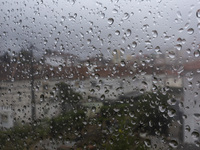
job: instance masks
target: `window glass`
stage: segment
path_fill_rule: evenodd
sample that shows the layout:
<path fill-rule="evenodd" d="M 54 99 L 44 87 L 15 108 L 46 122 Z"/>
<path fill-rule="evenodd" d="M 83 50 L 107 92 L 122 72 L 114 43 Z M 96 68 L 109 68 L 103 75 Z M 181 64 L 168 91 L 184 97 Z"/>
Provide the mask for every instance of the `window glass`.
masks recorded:
<path fill-rule="evenodd" d="M 59 150 L 70 149 L 109 149 L 113 150 L 132 149 L 136 150 L 157 149 L 200 149 L 200 73 L 200 0 L 175 0 L 171 1 L 159 0 L 69 0 L 1 0 L 0 5 L 0 111 L 0 149 L 55 149 Z"/>

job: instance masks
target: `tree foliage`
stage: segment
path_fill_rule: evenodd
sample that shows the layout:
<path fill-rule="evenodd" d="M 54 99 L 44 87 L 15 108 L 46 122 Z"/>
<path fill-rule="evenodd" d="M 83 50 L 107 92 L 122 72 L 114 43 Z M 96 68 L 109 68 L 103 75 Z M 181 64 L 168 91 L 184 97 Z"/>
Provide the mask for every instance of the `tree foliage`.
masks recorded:
<path fill-rule="evenodd" d="M 136 98 L 129 100 L 123 100 L 123 103 L 114 103 L 110 105 L 104 106 L 101 109 L 101 117 L 98 118 L 98 121 L 102 124 L 102 128 L 107 130 L 106 140 L 105 147 L 108 149 L 136 149 L 140 150 L 145 149 L 152 147 L 150 140 L 139 136 L 145 133 L 148 135 L 167 135 L 168 133 L 169 126 L 171 122 L 171 118 L 168 112 L 172 110 L 170 105 L 168 104 L 168 100 L 172 98 L 170 94 L 162 93 L 162 91 L 158 89 L 157 93 L 146 93 Z"/>
<path fill-rule="evenodd" d="M 32 60 L 32 55 L 30 50 L 28 49 L 26 49 L 22 48 L 19 53 L 18 56 L 19 62 L 23 63 L 24 64 L 30 64 Z"/>
<path fill-rule="evenodd" d="M 139 132 L 145 132 L 152 135 L 158 134 L 162 134 L 167 135 L 170 122 L 171 122 L 171 119 L 168 113 L 171 109 L 169 104 L 166 102 L 171 98 L 169 94 L 164 94 L 160 91 L 156 92 L 158 93 L 147 93 L 139 97 L 138 97 L 136 105 L 136 113 L 135 111 L 136 118 L 136 122 L 137 128 Z"/>
<path fill-rule="evenodd" d="M 63 82 L 61 82 L 55 85 L 58 87 L 58 96 L 61 101 L 61 103 L 63 111 L 66 111 L 66 106 L 67 104 L 69 105 L 70 103 L 73 108 L 82 98 L 81 94 L 77 92 L 74 91 L 71 87 L 71 86 Z"/>
<path fill-rule="evenodd" d="M 9 64 L 11 61 L 11 57 L 8 52 L 5 52 L 1 57 L 0 55 L 0 59 L 2 63 L 6 63 Z"/>

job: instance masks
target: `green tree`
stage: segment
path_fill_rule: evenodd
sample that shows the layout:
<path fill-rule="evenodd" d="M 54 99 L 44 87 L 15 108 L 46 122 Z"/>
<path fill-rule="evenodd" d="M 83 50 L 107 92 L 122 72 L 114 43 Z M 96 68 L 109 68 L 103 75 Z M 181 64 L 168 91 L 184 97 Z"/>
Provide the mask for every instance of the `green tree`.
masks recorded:
<path fill-rule="evenodd" d="M 32 59 L 32 55 L 30 50 L 28 49 L 22 48 L 19 53 L 18 56 L 19 62 L 23 63 L 24 64 L 30 64 Z"/>
<path fill-rule="evenodd" d="M 71 86 L 63 82 L 61 82 L 55 85 L 58 87 L 58 97 L 61 101 L 61 105 L 63 113 L 64 112 L 66 112 L 67 104 L 69 107 L 69 105 L 73 107 L 73 109 L 82 98 L 81 94 L 77 92 L 74 91 L 71 87 Z"/>
<path fill-rule="evenodd" d="M 8 52 L 5 52 L 1 57 L 0 55 L 1 62 L 4 63 L 10 64 L 11 60 L 11 57 Z"/>
<path fill-rule="evenodd" d="M 147 93 L 141 96 L 137 99 L 137 103 L 135 104 L 136 108 L 135 117 L 136 118 L 135 121 L 137 126 L 136 129 L 140 132 L 144 132 L 149 134 L 152 135 L 160 134 L 167 135 L 170 122 L 171 122 L 171 118 L 168 114 L 168 112 L 173 109 L 169 107 L 171 106 L 166 102 L 171 98 L 170 94 L 164 94 L 160 91 L 156 92 L 158 93 Z"/>

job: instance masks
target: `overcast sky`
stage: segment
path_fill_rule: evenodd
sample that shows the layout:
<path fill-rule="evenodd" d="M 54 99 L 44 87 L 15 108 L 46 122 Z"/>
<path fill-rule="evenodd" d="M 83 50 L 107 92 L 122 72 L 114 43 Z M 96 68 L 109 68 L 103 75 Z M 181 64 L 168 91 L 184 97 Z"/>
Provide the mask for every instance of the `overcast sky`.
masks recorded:
<path fill-rule="evenodd" d="M 128 0 L 79 0 L 75 1 L 69 0 L 12 0 L 8 1 L 2 0 L 4 2 L 0 2 L 0 35 L 1 53 L 8 51 L 19 51 L 22 46 L 26 47 L 26 42 L 33 43 L 38 49 L 36 54 L 41 55 L 48 49 L 72 53 L 84 58 L 88 56 L 94 56 L 95 54 L 104 53 L 104 55 L 110 57 L 113 50 L 116 49 L 122 49 L 126 55 L 132 55 L 141 53 L 153 53 L 157 54 L 159 50 L 163 53 L 168 53 L 168 51 L 179 49 L 177 50 L 186 56 L 189 54 L 184 51 L 190 52 L 186 49 L 191 49 L 191 56 L 197 50 L 200 43 L 200 10 L 198 17 L 197 12 L 200 8 L 200 0 L 194 0 Z"/>

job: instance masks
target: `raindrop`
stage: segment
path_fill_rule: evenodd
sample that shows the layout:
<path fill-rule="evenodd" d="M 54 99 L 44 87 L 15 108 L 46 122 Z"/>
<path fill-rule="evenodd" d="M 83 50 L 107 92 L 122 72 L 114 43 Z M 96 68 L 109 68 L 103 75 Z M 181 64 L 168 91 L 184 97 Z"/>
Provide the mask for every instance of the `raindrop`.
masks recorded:
<path fill-rule="evenodd" d="M 113 18 L 109 18 L 108 20 L 108 24 L 111 25 L 114 23 L 114 19 Z"/>
<path fill-rule="evenodd" d="M 175 52 L 174 51 L 170 51 L 169 54 L 170 59 L 171 58 L 175 58 Z"/>
<path fill-rule="evenodd" d="M 44 95 L 42 93 L 40 96 L 40 101 L 43 102 L 44 100 Z"/>
<path fill-rule="evenodd" d="M 129 112 L 129 115 L 132 119 L 134 116 L 135 115 L 131 112 Z"/>
<path fill-rule="evenodd" d="M 96 111 L 96 107 L 93 106 L 92 108 L 92 112 L 95 113 Z"/>
<path fill-rule="evenodd" d="M 128 38 L 131 34 L 131 30 L 129 29 L 127 29 L 125 34 Z"/>
<path fill-rule="evenodd" d="M 144 142 L 147 147 L 151 147 L 151 141 L 148 139 L 147 138 Z"/>
<path fill-rule="evenodd" d="M 198 147 L 200 147 L 200 142 L 199 141 L 195 141 L 195 145 Z"/>
<path fill-rule="evenodd" d="M 62 22 L 66 20 L 66 17 L 64 16 L 62 16 L 61 19 Z"/>
<path fill-rule="evenodd" d="M 175 105 L 176 104 L 176 100 L 172 98 L 167 101 L 169 105 Z"/>
<path fill-rule="evenodd" d="M 105 100 L 105 95 L 103 95 L 105 94 L 101 95 L 101 100 Z"/>
<path fill-rule="evenodd" d="M 45 79 L 48 80 L 49 78 L 48 74 L 47 76 L 46 74 Z"/>
<path fill-rule="evenodd" d="M 166 40 L 170 40 L 171 38 L 171 36 L 165 36 L 164 39 Z"/>
<path fill-rule="evenodd" d="M 19 97 L 20 96 L 22 95 L 20 91 L 17 92 Z"/>
<path fill-rule="evenodd" d="M 137 47 L 137 42 L 133 41 L 132 43 L 132 47 L 135 48 Z"/>
<path fill-rule="evenodd" d="M 179 44 L 175 46 L 176 49 L 180 51 L 182 49 L 182 45 Z"/>
<path fill-rule="evenodd" d="M 100 75 L 99 74 L 95 74 L 95 78 L 96 80 L 99 79 Z"/>
<path fill-rule="evenodd" d="M 59 72 L 60 71 L 62 71 L 62 67 L 63 68 L 60 64 L 58 67 Z"/>
<path fill-rule="evenodd" d="M 200 120 L 200 114 L 198 113 L 196 113 L 195 112 L 194 117 L 196 120 Z"/>
<path fill-rule="evenodd" d="M 176 113 L 176 110 L 175 109 L 172 109 L 168 110 L 168 116 L 170 117 L 174 117 Z"/>
<path fill-rule="evenodd" d="M 126 41 L 125 37 L 122 37 L 122 43 L 125 43 Z"/>
<path fill-rule="evenodd" d="M 177 17 L 180 18 L 182 18 L 181 12 L 179 10 L 177 13 Z"/>
<path fill-rule="evenodd" d="M 189 125 L 186 125 L 185 130 L 189 132 L 190 132 L 191 129 Z"/>
<path fill-rule="evenodd" d="M 125 61 L 121 61 L 120 65 L 123 67 L 126 65 Z"/>
<path fill-rule="evenodd" d="M 200 17 L 200 8 L 198 11 L 197 9 L 196 15 L 199 19 Z"/>
<path fill-rule="evenodd" d="M 119 108 L 115 108 L 113 109 L 115 112 L 119 112 L 121 110 Z"/>
<path fill-rule="evenodd" d="M 179 32 L 181 32 L 185 29 L 181 28 L 180 27 Z"/>
<path fill-rule="evenodd" d="M 155 30 L 154 31 L 153 29 L 152 34 L 155 39 L 158 35 L 157 31 Z"/>
<path fill-rule="evenodd" d="M 167 109 L 163 106 L 159 106 L 160 113 L 161 112 L 163 112 Z"/>
<path fill-rule="evenodd" d="M 116 30 L 115 32 L 115 36 L 116 34 L 117 36 L 120 35 L 120 31 L 118 30 Z"/>
<path fill-rule="evenodd" d="M 199 133 L 197 131 L 193 131 L 191 134 L 191 135 L 194 140 L 198 140 L 199 136 Z"/>
<path fill-rule="evenodd" d="M 120 1 L 118 0 L 111 0 L 111 2 L 118 3 Z"/>
<path fill-rule="evenodd" d="M 113 9 L 112 13 L 113 12 L 114 13 L 118 13 L 118 10 L 117 9 Z"/>
<path fill-rule="evenodd" d="M 156 46 L 155 49 L 156 53 L 161 54 L 161 51 L 159 46 Z"/>
<path fill-rule="evenodd" d="M 105 13 L 101 12 L 99 13 L 101 14 L 99 14 L 102 19 L 106 18 L 105 17 Z"/>
<path fill-rule="evenodd" d="M 189 28 L 187 31 L 188 34 L 191 35 L 194 33 L 194 29 L 193 28 Z"/>
<path fill-rule="evenodd" d="M 87 39 L 87 44 L 91 44 L 91 39 Z"/>
<path fill-rule="evenodd" d="M 200 29 L 200 23 L 197 24 L 198 29 Z"/>
<path fill-rule="evenodd" d="M 172 140 L 169 142 L 169 146 L 171 146 L 173 148 L 177 148 L 178 146 L 178 142 L 176 140 Z"/>
<path fill-rule="evenodd" d="M 200 53 L 199 49 L 198 51 L 197 49 L 195 52 L 194 50 L 194 55 L 195 57 L 199 57 Z"/>
<path fill-rule="evenodd" d="M 127 20 L 130 16 L 128 13 L 124 13 L 124 15 L 123 20 Z"/>

